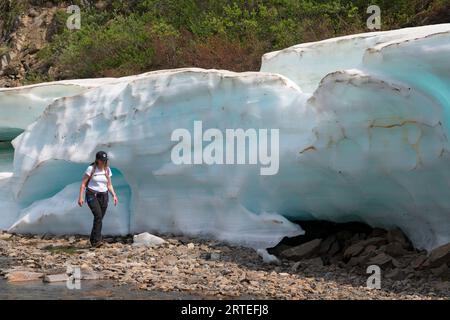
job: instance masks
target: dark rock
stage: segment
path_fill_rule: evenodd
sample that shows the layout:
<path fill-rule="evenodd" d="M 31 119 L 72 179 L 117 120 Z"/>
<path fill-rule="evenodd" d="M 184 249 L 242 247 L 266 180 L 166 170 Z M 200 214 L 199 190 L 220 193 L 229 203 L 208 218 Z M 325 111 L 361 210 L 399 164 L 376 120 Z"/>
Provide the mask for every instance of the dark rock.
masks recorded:
<path fill-rule="evenodd" d="M 380 268 L 384 268 L 392 264 L 392 257 L 384 253 L 380 253 L 374 257 L 370 258 L 368 262 L 369 265 L 376 265 L 380 267 Z"/>
<path fill-rule="evenodd" d="M 352 238 L 350 240 L 351 243 L 354 244 L 355 244 L 361 241 L 366 239 L 366 235 L 363 233 L 356 233 L 358 234 L 354 234 Z"/>
<path fill-rule="evenodd" d="M 352 245 L 345 250 L 344 253 L 344 258 L 350 258 L 359 255 L 364 250 L 364 246 L 359 243 L 355 243 L 357 244 Z"/>
<path fill-rule="evenodd" d="M 398 280 L 403 280 L 406 278 L 407 274 L 402 270 L 398 268 L 393 269 L 393 270 L 386 274 L 386 278 L 393 280 L 400 281 Z"/>
<path fill-rule="evenodd" d="M 401 229 L 397 228 L 395 228 L 388 231 L 386 236 L 389 242 L 394 243 L 392 242 L 397 242 L 401 244 L 404 248 L 411 248 L 411 243 Z"/>
<path fill-rule="evenodd" d="M 332 246 L 336 241 L 336 236 L 334 235 L 330 235 L 332 236 L 328 236 L 325 240 L 322 241 L 319 251 L 319 254 L 325 254 L 329 252 Z"/>
<path fill-rule="evenodd" d="M 337 265 L 341 267 L 345 267 L 345 262 L 341 260 L 343 260 L 343 254 L 342 252 L 330 258 L 330 264 Z"/>
<path fill-rule="evenodd" d="M 449 265 L 450 265 L 450 243 L 447 244 L 439 247 L 432 250 L 429 256 L 427 261 L 429 266 L 431 268 L 440 266 L 445 263 Z"/>
<path fill-rule="evenodd" d="M 424 255 L 419 255 L 411 261 L 411 264 L 410 264 L 413 269 L 417 269 L 421 268 L 424 263 L 427 259 L 428 258 Z"/>
<path fill-rule="evenodd" d="M 368 239 L 361 242 L 361 243 L 364 247 L 369 246 L 373 246 L 377 247 L 381 245 L 383 245 L 387 243 L 387 239 L 386 239 L 382 237 L 371 237 L 373 238 L 368 238 Z"/>
<path fill-rule="evenodd" d="M 384 250 L 387 254 L 391 256 L 396 257 L 402 256 L 408 253 L 408 252 L 401 243 L 397 242 L 391 242 L 385 246 Z"/>
<path fill-rule="evenodd" d="M 365 255 L 369 255 L 374 256 L 376 255 L 376 251 L 377 247 L 374 245 L 370 245 L 366 246 L 362 254 Z"/>
<path fill-rule="evenodd" d="M 340 250 L 341 249 L 339 244 L 336 240 L 331 246 L 328 252 L 328 255 L 331 256 L 335 256 Z"/>
<path fill-rule="evenodd" d="M 292 248 L 292 246 L 284 244 L 278 244 L 278 245 L 272 248 L 269 248 L 267 251 L 271 254 L 277 255 L 278 256 L 284 251 L 288 249 Z"/>
<path fill-rule="evenodd" d="M 351 267 L 356 266 L 362 266 L 367 265 L 368 262 L 371 257 L 368 255 L 359 255 L 361 256 L 356 256 L 351 258 L 347 264 L 347 266 Z"/>
<path fill-rule="evenodd" d="M 391 263 L 392 261 L 392 265 L 396 268 L 402 268 L 403 266 L 397 259 L 393 258 L 392 257 Z"/>
<path fill-rule="evenodd" d="M 289 259 L 294 259 L 298 260 L 312 257 L 315 253 L 317 253 L 320 247 L 322 240 L 320 239 L 316 239 L 300 245 L 283 251 L 280 256 L 282 256 Z"/>
<path fill-rule="evenodd" d="M 448 265 L 444 263 L 439 267 L 431 269 L 431 271 L 435 276 L 440 277 L 444 277 L 448 278 L 450 274 L 450 271 Z"/>

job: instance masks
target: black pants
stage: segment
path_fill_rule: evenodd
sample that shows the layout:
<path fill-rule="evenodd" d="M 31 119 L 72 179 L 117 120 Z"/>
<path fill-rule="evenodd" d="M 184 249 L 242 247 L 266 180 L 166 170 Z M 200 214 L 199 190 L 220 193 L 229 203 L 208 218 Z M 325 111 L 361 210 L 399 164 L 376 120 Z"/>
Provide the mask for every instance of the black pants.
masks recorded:
<path fill-rule="evenodd" d="M 91 191 L 90 189 L 86 189 L 86 201 L 88 205 L 91 210 L 94 217 L 93 221 L 93 225 L 90 237 L 90 241 L 92 245 L 94 245 L 102 240 L 102 234 L 101 236 L 102 226 L 102 221 L 105 215 L 107 209 L 108 203 L 108 192 L 103 193 Z"/>

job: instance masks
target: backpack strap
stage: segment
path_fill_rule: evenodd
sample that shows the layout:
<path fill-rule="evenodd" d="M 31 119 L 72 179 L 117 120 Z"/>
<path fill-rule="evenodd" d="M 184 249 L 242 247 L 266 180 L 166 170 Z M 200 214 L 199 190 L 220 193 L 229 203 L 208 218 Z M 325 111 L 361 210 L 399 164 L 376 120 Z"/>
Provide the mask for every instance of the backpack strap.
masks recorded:
<path fill-rule="evenodd" d="M 90 175 L 86 183 L 85 187 L 87 188 L 89 183 L 95 172 L 96 168 L 95 162 L 92 166 L 91 174 Z"/>
<path fill-rule="evenodd" d="M 105 169 L 105 175 L 109 184 L 111 184 L 110 173 L 110 169 L 108 165 Z"/>

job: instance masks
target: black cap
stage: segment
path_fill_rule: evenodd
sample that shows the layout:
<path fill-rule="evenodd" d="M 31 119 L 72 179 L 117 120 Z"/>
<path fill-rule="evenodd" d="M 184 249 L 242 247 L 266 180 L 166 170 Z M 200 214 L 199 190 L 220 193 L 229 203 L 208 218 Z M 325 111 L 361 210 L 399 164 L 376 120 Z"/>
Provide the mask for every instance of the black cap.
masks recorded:
<path fill-rule="evenodd" d="M 100 151 L 96 153 L 96 160 L 101 160 L 106 161 L 108 160 L 108 156 L 106 152 L 102 151 Z"/>

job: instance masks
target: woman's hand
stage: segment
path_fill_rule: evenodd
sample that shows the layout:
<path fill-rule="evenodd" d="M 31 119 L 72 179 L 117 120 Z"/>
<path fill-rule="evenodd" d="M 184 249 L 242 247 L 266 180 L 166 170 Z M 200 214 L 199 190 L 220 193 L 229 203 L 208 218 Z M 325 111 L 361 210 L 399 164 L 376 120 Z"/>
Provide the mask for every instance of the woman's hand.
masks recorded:
<path fill-rule="evenodd" d="M 118 199 L 116 195 L 113 196 L 114 205 L 117 206 L 119 200 Z"/>
<path fill-rule="evenodd" d="M 80 196 L 78 200 L 78 204 L 81 208 L 83 206 L 84 202 L 83 198 L 81 197 Z"/>

